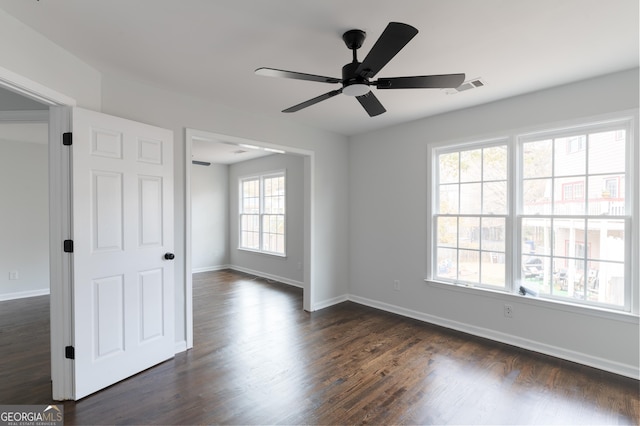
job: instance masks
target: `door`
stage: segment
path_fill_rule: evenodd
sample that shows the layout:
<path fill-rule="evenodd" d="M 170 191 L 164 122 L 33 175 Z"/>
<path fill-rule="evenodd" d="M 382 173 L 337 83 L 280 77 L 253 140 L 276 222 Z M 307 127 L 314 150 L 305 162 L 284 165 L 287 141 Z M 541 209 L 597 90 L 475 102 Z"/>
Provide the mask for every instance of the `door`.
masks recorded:
<path fill-rule="evenodd" d="M 72 175 L 72 223 L 73 253 L 72 270 L 73 328 L 72 332 L 74 351 L 73 373 L 74 397 L 79 399 L 172 357 L 175 352 L 174 325 L 174 267 L 172 254 L 174 243 L 173 220 L 173 131 L 163 129 L 79 108 L 73 108 Z"/>

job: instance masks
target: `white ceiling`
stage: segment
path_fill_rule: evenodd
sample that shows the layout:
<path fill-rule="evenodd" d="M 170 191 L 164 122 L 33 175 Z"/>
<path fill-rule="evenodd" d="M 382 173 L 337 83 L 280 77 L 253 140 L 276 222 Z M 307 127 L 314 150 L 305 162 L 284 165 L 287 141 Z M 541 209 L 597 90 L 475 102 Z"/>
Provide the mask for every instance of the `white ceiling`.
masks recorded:
<path fill-rule="evenodd" d="M 415 26 L 420 32 L 376 77 L 387 77 L 465 72 L 468 78 L 483 78 L 487 87 L 449 95 L 442 90 L 425 89 L 376 91 L 376 95 L 387 109 L 385 114 L 370 119 L 355 99 L 340 95 L 286 117 L 291 120 L 345 135 L 352 135 L 440 113 L 639 66 L 638 0 L 326 0 L 318 1 L 280 0 L 0 0 L 0 7 L 102 72 L 124 76 L 247 111 L 278 116 L 281 110 L 339 87 L 330 84 L 255 76 L 254 70 L 262 66 L 336 77 L 341 77 L 341 67 L 352 60 L 341 38 L 343 31 L 355 28 L 365 30 L 368 36 L 359 54 L 361 61 L 390 20 Z"/>
<path fill-rule="evenodd" d="M 273 152 L 266 151 L 260 147 L 247 145 L 239 145 L 234 143 L 221 141 L 201 140 L 195 138 L 192 142 L 192 160 L 207 162 L 214 164 L 222 164 L 227 165 L 248 160 L 270 155 L 273 155 Z"/>

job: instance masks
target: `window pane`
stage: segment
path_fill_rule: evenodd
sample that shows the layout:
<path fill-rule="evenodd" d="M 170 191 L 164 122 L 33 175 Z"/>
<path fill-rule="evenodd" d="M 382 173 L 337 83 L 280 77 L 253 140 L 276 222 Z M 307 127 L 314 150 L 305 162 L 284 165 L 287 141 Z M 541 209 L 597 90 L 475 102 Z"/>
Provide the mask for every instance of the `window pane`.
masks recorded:
<path fill-rule="evenodd" d="M 551 201 L 552 191 L 552 179 L 535 179 L 533 180 L 526 180 L 522 182 L 523 188 L 523 214 L 550 214 L 552 205 Z"/>
<path fill-rule="evenodd" d="M 545 256 L 523 255 L 521 264 L 522 266 L 522 273 L 523 283 L 526 288 L 537 293 L 543 292 L 550 293 L 551 291 L 550 284 L 552 273 L 550 266 L 550 258 Z"/>
<path fill-rule="evenodd" d="M 584 286 L 582 285 L 585 267 L 584 268 L 585 263 L 583 259 L 562 258 L 558 258 L 554 260 L 558 273 L 556 280 L 558 283 L 558 287 L 554 288 L 557 296 L 566 297 L 574 299 L 584 299 Z"/>
<path fill-rule="evenodd" d="M 554 176 L 584 175 L 586 171 L 586 135 L 579 135 L 563 138 L 559 138 L 555 139 L 554 150 Z"/>
<path fill-rule="evenodd" d="M 611 305 L 624 306 L 624 263 L 602 262 L 589 262 L 589 273 L 587 276 L 587 300 Z"/>
<path fill-rule="evenodd" d="M 580 257 L 584 258 L 588 253 L 588 246 L 585 246 L 585 219 L 553 219 L 554 250 L 555 256 L 572 257 Z"/>
<path fill-rule="evenodd" d="M 265 251 L 282 254 L 285 254 L 284 240 L 285 222 L 284 215 L 270 215 L 264 214 L 262 220 L 262 237 L 263 245 L 262 249 Z"/>
<path fill-rule="evenodd" d="M 587 223 L 589 245 L 591 249 L 588 258 L 596 260 L 605 260 L 623 262 L 625 257 L 625 236 L 624 231 L 625 225 L 624 220 L 613 220 L 589 219 Z"/>
<path fill-rule="evenodd" d="M 459 196 L 458 192 L 459 190 L 459 185 L 455 184 L 449 185 L 440 185 L 439 190 L 439 201 L 438 212 L 442 214 L 457 214 L 459 210 Z"/>
<path fill-rule="evenodd" d="M 522 251 L 523 255 L 533 256 L 536 255 L 551 255 L 551 219 L 545 218 L 527 218 L 522 220 Z"/>
<path fill-rule="evenodd" d="M 455 153 L 444 154 L 438 155 L 439 171 L 439 183 L 457 183 L 459 180 L 459 155 L 456 151 Z"/>
<path fill-rule="evenodd" d="M 265 197 L 270 196 L 273 194 L 273 190 L 272 187 L 274 179 L 272 178 L 265 178 L 264 181 L 264 193 Z"/>
<path fill-rule="evenodd" d="M 569 178 L 560 178 L 554 180 L 554 208 L 553 213 L 559 215 L 584 215 L 586 211 L 585 188 L 585 177 L 571 177 Z"/>
<path fill-rule="evenodd" d="M 457 218 L 453 217 L 437 217 L 437 245 L 447 247 L 457 247 Z"/>
<path fill-rule="evenodd" d="M 593 176 L 589 178 L 589 182 L 588 207 L 590 215 L 607 215 L 616 216 L 625 215 L 625 184 L 624 175 L 601 175 L 599 176 Z"/>
<path fill-rule="evenodd" d="M 482 275 L 481 280 L 482 284 L 505 288 L 505 258 L 504 253 L 488 252 L 482 252 L 482 266 L 481 264 Z"/>
<path fill-rule="evenodd" d="M 523 177 L 528 178 L 551 177 L 552 173 L 552 140 L 544 140 L 542 141 L 529 142 L 523 144 Z"/>
<path fill-rule="evenodd" d="M 491 182 L 483 184 L 482 201 L 483 204 L 482 209 L 483 213 L 488 214 L 505 214 L 507 211 L 507 181 L 502 181 L 500 182 Z"/>
<path fill-rule="evenodd" d="M 625 130 L 616 130 L 599 133 L 589 134 L 589 149 L 588 153 L 589 159 L 589 174 L 613 173 L 622 174 L 625 170 L 625 152 L 626 134 Z"/>
<path fill-rule="evenodd" d="M 459 250 L 459 269 L 458 276 L 459 280 L 472 283 L 479 283 L 479 279 L 480 271 L 479 252 L 470 250 Z"/>
<path fill-rule="evenodd" d="M 463 151 L 460 154 L 460 182 L 477 182 L 481 180 L 482 162 L 482 150 L 478 149 L 477 150 Z"/>
<path fill-rule="evenodd" d="M 459 218 L 459 247 L 476 249 L 476 250 L 480 248 L 479 244 L 480 242 L 480 218 L 474 217 L 475 218 L 464 217 Z"/>
<path fill-rule="evenodd" d="M 505 145 L 483 149 L 483 180 L 507 180 L 507 149 Z"/>
<path fill-rule="evenodd" d="M 469 183 L 467 184 L 460 184 L 460 214 L 477 214 L 481 213 L 481 183 Z"/>
<path fill-rule="evenodd" d="M 482 227 L 481 244 L 482 250 L 486 250 L 500 252 L 504 253 L 505 249 L 505 235 L 506 233 L 505 218 L 481 218 Z"/>
<path fill-rule="evenodd" d="M 457 279 L 457 249 L 442 248 L 438 247 L 437 250 L 437 276 L 440 277 L 450 279 Z"/>

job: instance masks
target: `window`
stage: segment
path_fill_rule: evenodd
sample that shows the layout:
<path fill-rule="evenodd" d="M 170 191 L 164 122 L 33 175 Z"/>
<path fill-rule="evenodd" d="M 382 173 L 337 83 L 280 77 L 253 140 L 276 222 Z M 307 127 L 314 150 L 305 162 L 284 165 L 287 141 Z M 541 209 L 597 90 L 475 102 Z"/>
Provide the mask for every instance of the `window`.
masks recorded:
<path fill-rule="evenodd" d="M 283 256 L 286 255 L 285 246 L 285 176 L 284 172 L 279 172 L 244 178 L 240 179 L 240 216 L 239 220 L 240 228 L 240 248 Z"/>
<path fill-rule="evenodd" d="M 476 144 L 473 148 L 438 152 L 436 156 L 437 168 L 437 195 L 435 221 L 436 235 L 436 277 L 443 280 L 504 289 L 506 281 L 505 244 L 507 234 L 506 223 L 508 204 L 507 179 L 508 174 L 507 159 L 507 145 L 503 143 Z"/>
<path fill-rule="evenodd" d="M 433 163 L 432 208 L 432 256 L 430 260 L 430 278 L 435 281 L 515 293 L 525 290 L 541 298 L 625 311 L 631 311 L 631 292 L 632 276 L 639 272 L 631 260 L 631 227 L 638 214 L 631 215 L 631 192 L 624 187 L 631 167 L 631 119 L 534 134 L 517 135 L 501 140 L 435 147 L 431 152 Z"/>
<path fill-rule="evenodd" d="M 533 249 L 522 253 L 522 261 L 533 256 L 541 261 L 540 275 L 524 277 L 525 286 L 534 288 L 546 297 L 618 308 L 625 308 L 625 285 L 630 279 L 625 272 L 628 251 L 626 241 L 630 234 L 629 221 L 626 215 L 626 200 L 617 190 L 618 180 L 623 180 L 626 174 L 627 131 L 616 126 L 599 126 L 575 130 L 575 135 L 565 136 L 566 132 L 548 133 L 542 137 L 530 136 L 520 138 L 522 169 L 519 185 L 523 188 L 519 219 L 522 238 L 534 241 Z M 584 141 L 584 148 L 579 153 L 567 151 L 566 146 L 576 140 Z M 542 231 L 534 238 L 532 234 L 534 228 Z"/>

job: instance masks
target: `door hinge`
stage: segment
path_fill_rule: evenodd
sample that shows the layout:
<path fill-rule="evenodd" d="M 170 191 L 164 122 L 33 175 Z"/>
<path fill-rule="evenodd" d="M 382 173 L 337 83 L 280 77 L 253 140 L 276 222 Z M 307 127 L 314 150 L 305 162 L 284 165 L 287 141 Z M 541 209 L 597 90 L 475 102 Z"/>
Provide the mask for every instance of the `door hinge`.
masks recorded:
<path fill-rule="evenodd" d="M 65 349 L 65 358 L 70 359 L 75 359 L 75 350 L 73 346 L 66 346 Z"/>
<path fill-rule="evenodd" d="M 73 240 L 64 240 L 63 247 L 64 252 L 69 253 L 73 253 L 74 249 L 73 244 Z"/>
<path fill-rule="evenodd" d="M 71 146 L 72 144 L 72 133 L 70 132 L 66 132 L 62 134 L 63 138 L 63 145 L 66 146 Z"/>

